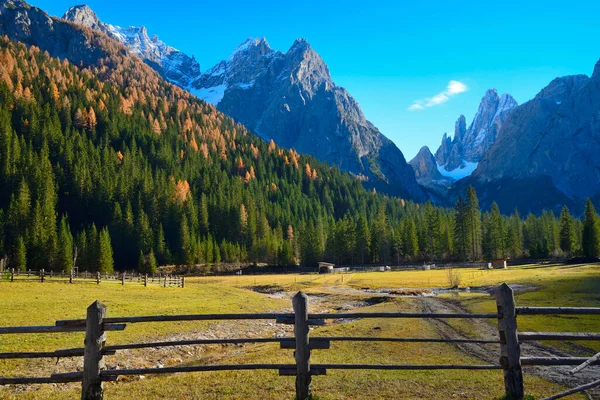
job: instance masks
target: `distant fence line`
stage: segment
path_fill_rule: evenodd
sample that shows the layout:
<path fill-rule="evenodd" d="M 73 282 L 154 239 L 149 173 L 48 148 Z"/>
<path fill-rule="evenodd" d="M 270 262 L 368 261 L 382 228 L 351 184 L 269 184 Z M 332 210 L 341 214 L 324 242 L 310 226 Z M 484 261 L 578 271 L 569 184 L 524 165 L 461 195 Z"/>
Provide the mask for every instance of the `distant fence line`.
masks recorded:
<path fill-rule="evenodd" d="M 119 283 L 124 286 L 126 284 L 133 284 L 142 285 L 146 287 L 150 285 L 157 285 L 163 287 L 185 287 L 185 277 L 176 275 L 157 273 L 159 274 L 144 274 L 138 273 L 116 272 L 112 274 L 84 271 L 85 272 L 65 271 L 58 272 L 41 270 L 37 271 L 29 270 L 23 271 L 12 268 L 4 273 L 4 278 L 12 282 L 24 282 L 29 281 L 42 282 L 67 282 L 71 284 L 76 283 L 92 283 L 101 284 L 101 282 L 108 283 Z"/>
<path fill-rule="evenodd" d="M 17 334 L 86 331 L 85 348 L 58 350 L 51 352 L 26 352 L 0 353 L 0 359 L 28 359 L 84 356 L 83 371 L 53 374 L 49 377 L 12 377 L 0 378 L 0 385 L 46 383 L 82 382 L 82 399 L 102 400 L 104 395 L 103 381 L 116 381 L 118 376 L 212 371 L 267 370 L 277 370 L 280 376 L 296 376 L 296 400 L 312 399 L 312 376 L 326 375 L 328 370 L 503 370 L 506 398 L 521 400 L 524 396 L 524 387 L 522 366 L 552 366 L 567 365 L 578 366 L 570 372 L 575 373 L 593 365 L 600 365 L 600 354 L 588 359 L 584 357 L 522 357 L 520 344 L 525 341 L 542 340 L 600 340 L 600 333 L 544 332 L 517 332 L 517 315 L 554 315 L 559 314 L 600 315 L 600 308 L 563 307 L 516 307 L 512 289 L 504 283 L 495 292 L 497 312 L 480 314 L 454 313 L 359 312 L 309 314 L 307 296 L 300 292 L 292 298 L 293 313 L 219 314 L 106 317 L 107 307 L 97 301 L 88 307 L 86 320 L 58 320 L 54 326 L 0 327 L 0 334 Z M 313 350 L 332 350 L 330 344 L 334 341 L 348 341 L 434 343 L 487 343 L 499 345 L 499 363 L 489 364 L 310 364 L 310 357 Z M 262 343 L 279 343 L 281 349 L 294 349 L 295 364 L 232 364 L 105 370 L 104 358 L 122 350 L 188 345 Z M 442 338 L 354 337 L 310 337 L 311 326 L 324 325 L 326 320 L 359 319 L 366 318 L 402 319 L 423 318 L 453 318 L 498 319 L 498 338 Z M 206 339 L 113 345 L 106 345 L 106 331 L 123 331 L 129 323 L 192 321 L 203 321 L 207 320 L 273 320 L 279 323 L 294 325 L 294 337 L 269 338 Z M 556 399 L 600 385 L 599 380 L 547 398 Z"/>

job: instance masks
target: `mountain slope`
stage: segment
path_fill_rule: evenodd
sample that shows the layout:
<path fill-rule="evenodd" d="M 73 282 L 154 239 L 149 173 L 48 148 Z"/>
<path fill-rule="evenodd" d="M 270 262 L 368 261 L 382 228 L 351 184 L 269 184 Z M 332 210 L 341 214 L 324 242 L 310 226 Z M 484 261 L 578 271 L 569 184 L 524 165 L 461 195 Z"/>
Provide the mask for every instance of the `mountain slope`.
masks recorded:
<path fill-rule="evenodd" d="M 422 201 L 426 200 L 426 195 L 416 182 L 414 175 L 399 149 L 365 118 L 356 101 L 342 88 L 335 85 L 324 62 L 305 40 L 297 40 L 286 54 L 272 50 L 265 39 L 247 39 L 228 57 L 201 75 L 196 61 L 165 45 L 156 38 L 149 39 L 144 28 L 120 28 L 101 22 L 88 6 L 76 6 L 68 10 L 64 18 L 96 29 L 121 42 L 170 81 L 211 103 L 255 132 L 268 141 L 272 139 L 281 146 L 294 148 L 300 152 L 311 154 L 358 176 L 368 188 L 374 188 L 391 194 Z"/>
<path fill-rule="evenodd" d="M 506 120 L 498 134 L 498 138 L 483 158 L 475 172 L 465 183 L 478 186 L 482 192 L 490 193 L 495 192 L 502 181 L 502 190 L 520 198 L 516 205 L 521 209 L 532 209 L 526 202 L 532 202 L 538 205 L 531 211 L 538 212 L 543 208 L 559 209 L 561 203 L 565 202 L 580 211 L 583 199 L 597 195 L 600 191 L 600 154 L 597 150 L 600 146 L 600 61 L 590 79 L 581 75 L 556 78 L 532 100 L 517 107 Z M 526 198 L 514 191 L 515 187 L 522 187 L 524 182 L 529 182 L 533 192 Z"/>
<path fill-rule="evenodd" d="M 426 197 L 416 181 L 412 170 L 399 149 L 365 118 L 358 104 L 346 90 L 333 82 L 327 66 L 306 40 L 296 40 L 286 54 L 272 50 L 266 40 L 250 38 L 240 45 L 227 60 L 222 61 L 206 72 L 190 85 L 191 92 L 217 106 L 220 110 L 236 119 L 268 141 L 272 139 L 281 146 L 294 148 L 301 152 L 307 153 L 361 177 L 367 186 L 392 194 L 423 201 Z"/>
<path fill-rule="evenodd" d="M 86 5 L 72 6 L 64 15 L 63 19 L 90 27 L 95 30 L 102 32 L 126 46 L 132 53 L 138 56 L 161 74 L 167 80 L 181 87 L 185 88 L 200 75 L 200 65 L 195 59 L 178 50 L 163 43 L 156 35 L 149 37 L 145 27 L 130 27 L 124 28 L 108 24 L 100 21 L 94 11 Z"/>

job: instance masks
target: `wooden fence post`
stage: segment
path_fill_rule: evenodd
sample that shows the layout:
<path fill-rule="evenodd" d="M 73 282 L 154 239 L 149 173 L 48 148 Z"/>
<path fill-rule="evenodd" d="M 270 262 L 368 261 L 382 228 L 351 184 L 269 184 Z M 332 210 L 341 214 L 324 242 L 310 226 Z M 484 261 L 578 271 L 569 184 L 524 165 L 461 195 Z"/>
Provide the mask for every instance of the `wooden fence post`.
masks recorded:
<path fill-rule="evenodd" d="M 181 288 L 184 288 L 185 282 L 185 277 L 182 276 L 181 279 Z"/>
<path fill-rule="evenodd" d="M 124 287 L 125 279 L 125 272 L 123 272 L 121 276 L 122 287 L 123 285 Z"/>
<path fill-rule="evenodd" d="M 148 279 L 148 274 L 145 274 L 144 279 L 144 286 L 147 287 Z"/>
<path fill-rule="evenodd" d="M 45 278 L 45 271 L 46 270 L 42 269 L 40 271 L 40 278 L 41 282 L 44 282 Z"/>
<path fill-rule="evenodd" d="M 73 282 L 74 272 L 73 268 L 70 272 L 69 283 L 72 284 Z"/>
<path fill-rule="evenodd" d="M 293 308 L 295 315 L 294 333 L 296 346 L 295 352 L 296 368 L 296 400 L 308 400 L 312 399 L 310 362 L 309 336 L 308 313 L 308 299 L 306 295 L 300 291 L 293 298 Z"/>
<path fill-rule="evenodd" d="M 97 272 L 97 277 L 96 281 L 97 279 L 97 283 L 99 286 L 101 278 L 101 273 L 99 272 Z"/>
<path fill-rule="evenodd" d="M 103 384 L 100 373 L 104 366 L 104 361 L 102 353 L 106 338 L 103 326 L 103 321 L 106 315 L 106 306 L 97 301 L 90 305 L 87 310 L 86 327 L 86 335 L 84 343 L 84 360 L 82 390 L 81 400 L 103 400 Z"/>
<path fill-rule="evenodd" d="M 496 292 L 496 299 L 498 314 L 502 315 L 498 320 L 501 354 L 500 363 L 503 368 L 506 396 L 511 399 L 520 400 L 524 398 L 524 386 L 520 357 L 521 357 L 520 346 L 517 331 L 516 309 L 514 299 L 513 290 L 505 283 L 500 286 Z"/>
<path fill-rule="evenodd" d="M 15 271 L 13 267 L 11 270 L 11 279 L 10 277 L 11 282 L 14 282 L 14 273 Z"/>

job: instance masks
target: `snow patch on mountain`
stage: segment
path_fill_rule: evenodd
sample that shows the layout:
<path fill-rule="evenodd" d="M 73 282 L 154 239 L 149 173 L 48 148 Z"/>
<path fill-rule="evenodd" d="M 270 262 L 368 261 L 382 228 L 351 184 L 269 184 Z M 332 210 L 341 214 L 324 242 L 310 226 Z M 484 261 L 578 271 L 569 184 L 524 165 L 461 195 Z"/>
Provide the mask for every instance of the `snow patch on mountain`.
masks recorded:
<path fill-rule="evenodd" d="M 133 26 L 123 27 L 113 25 L 100 21 L 94 11 L 88 5 L 72 6 L 64 15 L 63 19 L 84 25 L 102 32 L 126 46 L 130 51 L 155 68 L 164 78 L 181 87 L 185 88 L 200 75 L 200 65 L 195 59 L 166 44 L 155 35 L 149 38 L 146 28 Z"/>
<path fill-rule="evenodd" d="M 461 166 L 457 168 L 450 171 L 446 170 L 445 166 L 436 163 L 438 171 L 445 177 L 451 178 L 455 180 L 459 180 L 471 175 L 476 169 L 479 163 L 477 162 L 470 162 L 463 159 Z"/>
<path fill-rule="evenodd" d="M 217 106 L 219 102 L 223 99 L 227 85 L 223 84 L 217 86 L 206 88 L 198 88 L 200 89 L 190 88 L 189 90 L 191 94 L 206 101 L 207 102 Z"/>

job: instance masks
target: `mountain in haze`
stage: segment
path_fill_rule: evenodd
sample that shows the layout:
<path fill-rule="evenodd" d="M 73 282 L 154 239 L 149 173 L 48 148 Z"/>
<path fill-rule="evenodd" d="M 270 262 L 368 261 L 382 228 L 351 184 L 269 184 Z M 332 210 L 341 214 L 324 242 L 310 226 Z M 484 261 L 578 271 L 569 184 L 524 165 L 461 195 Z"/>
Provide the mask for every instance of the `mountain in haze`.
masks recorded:
<path fill-rule="evenodd" d="M 428 147 L 424 146 L 419 152 L 409 163 L 415 171 L 417 181 L 429 191 L 435 193 L 438 199 L 443 199 L 454 182 L 467 176 L 473 172 L 484 155 L 497 138 L 498 132 L 507 117 L 518 104 L 510 94 L 499 95 L 495 88 L 487 90 L 469 127 L 467 129 L 465 116 L 461 114 L 456 122 L 453 138 L 444 133 L 441 144 L 434 156 Z"/>
<path fill-rule="evenodd" d="M 298 38 L 286 53 L 273 50 L 265 39 L 248 38 L 227 58 L 204 73 L 190 85 L 190 92 L 212 103 L 220 110 L 240 122 L 266 140 L 273 140 L 280 146 L 294 148 L 300 152 L 307 153 L 352 173 L 364 181 L 365 186 L 396 195 L 422 201 L 426 199 L 425 193 L 417 183 L 413 171 L 406 161 L 401 151 L 370 122 L 366 119 L 359 105 L 347 91 L 333 82 L 327 65 L 306 40 Z"/>
<path fill-rule="evenodd" d="M 442 142 L 435 155 L 436 161 L 440 167 L 440 171 L 443 175 L 456 179 L 462 178 L 471 174 L 477 166 L 477 164 L 496 140 L 499 132 L 506 119 L 518 104 L 514 98 L 508 94 L 498 95 L 497 89 L 488 89 L 481 101 L 478 110 L 468 128 L 466 126 L 466 121 L 464 115 L 460 116 L 455 125 L 455 131 L 452 139 L 445 133 L 442 138 Z"/>
<path fill-rule="evenodd" d="M 592 76 L 579 75 L 556 78 L 533 99 L 515 108 L 505 121 L 498 133 L 497 139 L 483 157 L 474 173 L 455 189 L 459 191 L 470 183 L 479 191 L 483 206 L 497 200 L 503 212 L 509 212 L 516 207 L 523 212 L 538 212 L 545 207 L 558 212 L 563 203 L 581 212 L 583 201 L 586 197 L 598 197 L 600 190 L 600 97 L 600 61 L 595 67 Z"/>
<path fill-rule="evenodd" d="M 155 35 L 149 37 L 145 26 L 137 27 L 133 26 L 124 28 L 105 23 L 99 20 L 95 12 L 88 5 L 79 5 L 71 7 L 64 15 L 63 19 L 90 27 L 105 34 L 126 46 L 130 51 L 156 70 L 167 80 L 181 87 L 185 88 L 200 75 L 200 65 L 195 59 L 176 49 L 165 44 Z"/>
<path fill-rule="evenodd" d="M 365 118 L 358 104 L 344 88 L 334 85 L 327 66 L 306 40 L 298 39 L 286 54 L 271 49 L 266 40 L 249 38 L 238 47 L 229 57 L 202 74 L 194 59 L 166 45 L 155 37 L 149 39 L 144 27 L 121 28 L 101 22 L 88 6 L 74 6 L 65 13 L 64 18 L 100 31 L 122 43 L 167 79 L 213 105 L 250 129 L 267 141 L 274 140 L 278 145 L 293 148 L 302 153 L 307 153 L 352 173 L 362 180 L 366 187 L 423 202 L 427 196 L 417 182 L 401 151 Z"/>

